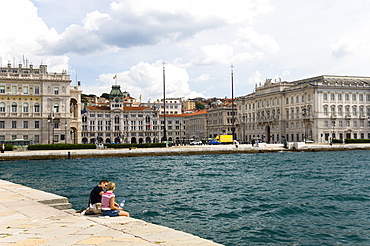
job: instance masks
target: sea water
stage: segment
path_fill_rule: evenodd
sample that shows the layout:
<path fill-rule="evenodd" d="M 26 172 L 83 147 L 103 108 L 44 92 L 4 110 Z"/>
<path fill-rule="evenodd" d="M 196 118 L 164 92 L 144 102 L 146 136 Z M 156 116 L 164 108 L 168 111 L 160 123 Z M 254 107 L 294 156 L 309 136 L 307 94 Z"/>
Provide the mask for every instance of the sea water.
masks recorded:
<path fill-rule="evenodd" d="M 135 218 L 181 230 L 226 245 L 370 245 L 370 151 L 365 151 L 270 153 L 215 155 L 163 156 L 119 158 L 91 158 L 87 159 L 18 161 L 0 162 L 0 178 L 67 197 L 77 211 L 88 206 L 88 196 L 91 189 L 102 179 L 115 182 L 117 187 L 115 193 L 118 201 L 126 198 L 125 209 Z"/>

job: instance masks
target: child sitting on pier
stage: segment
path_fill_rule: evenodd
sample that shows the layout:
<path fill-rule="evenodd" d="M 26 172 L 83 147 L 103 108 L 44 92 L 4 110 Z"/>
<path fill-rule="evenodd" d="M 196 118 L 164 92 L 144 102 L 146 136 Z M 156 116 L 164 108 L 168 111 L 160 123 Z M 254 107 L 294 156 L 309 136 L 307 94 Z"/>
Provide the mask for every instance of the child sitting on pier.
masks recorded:
<path fill-rule="evenodd" d="M 114 182 L 109 182 L 106 188 L 106 192 L 102 195 L 101 206 L 102 204 L 102 213 L 104 216 L 108 216 L 112 217 L 117 216 L 125 216 L 129 217 L 130 216 L 128 212 L 124 211 L 123 210 L 115 201 L 115 194 L 112 192 L 115 190 L 115 186 L 116 186 Z"/>

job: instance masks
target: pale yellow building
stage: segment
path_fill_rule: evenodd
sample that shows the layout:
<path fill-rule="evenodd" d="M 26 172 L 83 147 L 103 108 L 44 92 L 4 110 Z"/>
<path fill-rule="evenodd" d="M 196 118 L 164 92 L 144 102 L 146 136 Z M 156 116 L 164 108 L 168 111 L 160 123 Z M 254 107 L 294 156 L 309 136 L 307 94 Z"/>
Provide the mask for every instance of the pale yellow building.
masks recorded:
<path fill-rule="evenodd" d="M 80 143 L 81 115 L 81 91 L 78 86 L 70 86 L 71 81 L 69 76 L 65 70 L 60 73 L 47 73 L 47 65 L 40 65 L 39 68 L 34 68 L 32 64 L 28 67 L 23 67 L 21 64 L 17 67 L 12 67 L 10 62 L 7 67 L 0 67 L 0 141 L 20 139 L 31 140 L 36 144 L 67 143 Z"/>

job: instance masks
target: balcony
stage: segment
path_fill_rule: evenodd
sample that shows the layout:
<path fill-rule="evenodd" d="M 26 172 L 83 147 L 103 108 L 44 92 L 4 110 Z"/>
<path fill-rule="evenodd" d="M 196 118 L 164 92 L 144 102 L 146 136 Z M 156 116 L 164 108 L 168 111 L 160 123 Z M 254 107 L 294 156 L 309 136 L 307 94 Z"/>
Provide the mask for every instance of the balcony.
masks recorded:
<path fill-rule="evenodd" d="M 280 119 L 279 118 L 278 116 L 259 116 L 261 117 L 257 117 L 257 121 L 260 123 L 274 122 Z"/>

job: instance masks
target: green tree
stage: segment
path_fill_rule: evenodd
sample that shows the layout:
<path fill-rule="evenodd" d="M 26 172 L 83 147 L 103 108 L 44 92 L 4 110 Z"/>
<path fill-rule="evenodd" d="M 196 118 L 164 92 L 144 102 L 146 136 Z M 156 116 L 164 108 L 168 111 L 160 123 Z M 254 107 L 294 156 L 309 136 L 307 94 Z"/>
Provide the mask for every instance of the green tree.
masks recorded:
<path fill-rule="evenodd" d="M 200 102 L 196 102 L 195 106 L 197 110 L 200 110 L 205 109 L 205 105 L 204 104 Z"/>
<path fill-rule="evenodd" d="M 105 98 L 109 100 L 109 98 L 110 94 L 108 93 L 104 93 L 99 97 Z"/>

